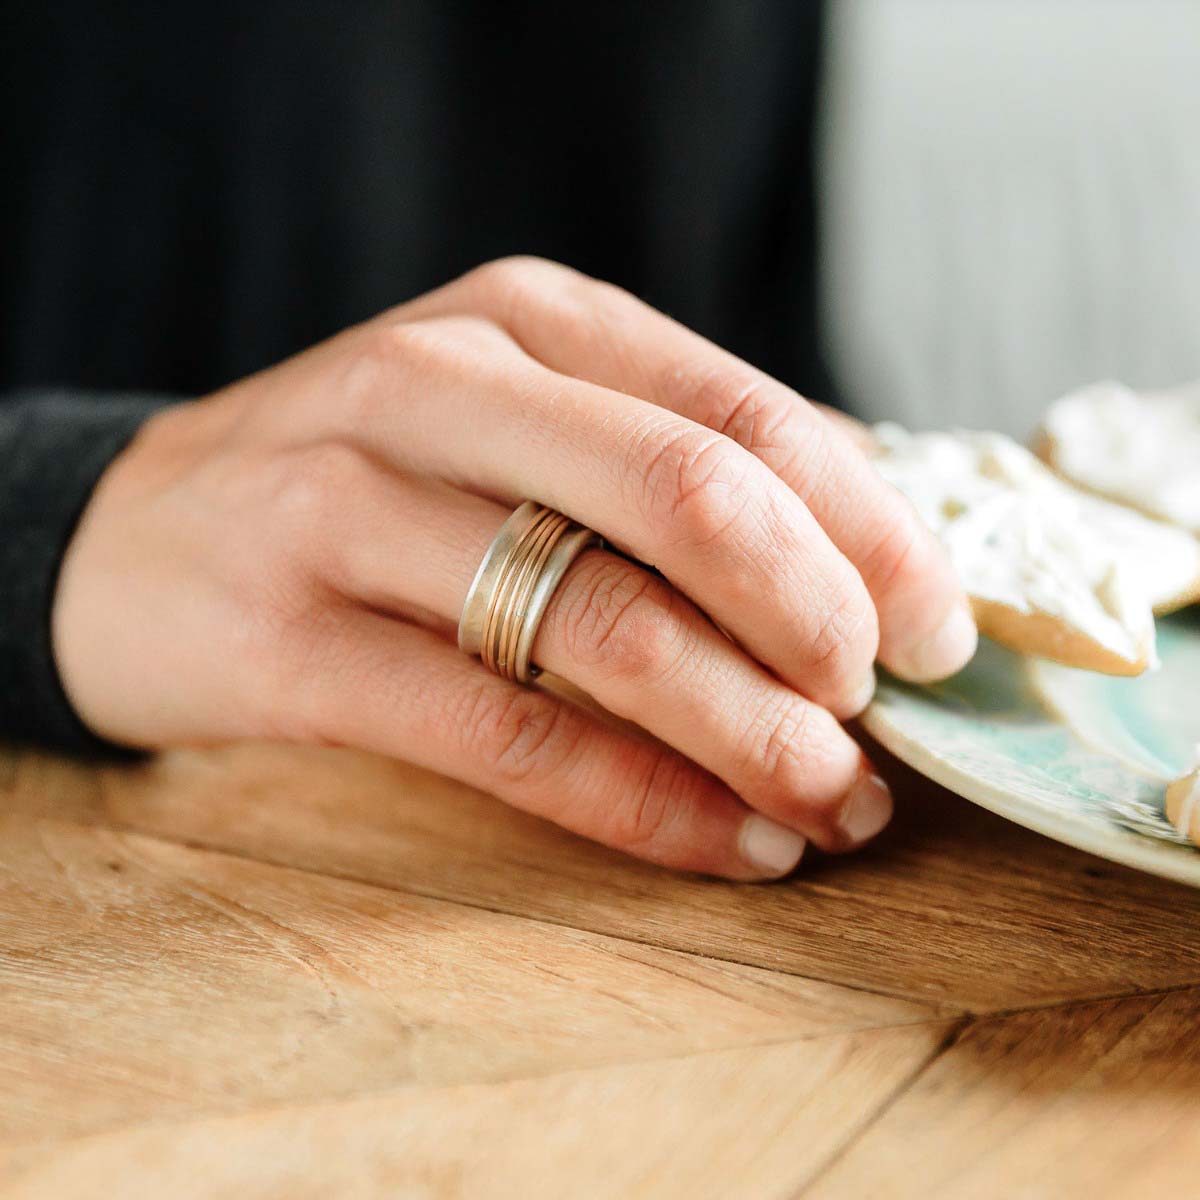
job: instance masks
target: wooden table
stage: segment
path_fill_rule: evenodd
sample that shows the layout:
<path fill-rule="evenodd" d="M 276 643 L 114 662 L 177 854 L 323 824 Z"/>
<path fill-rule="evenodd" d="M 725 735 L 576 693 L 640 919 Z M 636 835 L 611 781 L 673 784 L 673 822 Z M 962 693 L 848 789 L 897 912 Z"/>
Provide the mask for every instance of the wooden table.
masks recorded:
<path fill-rule="evenodd" d="M 147 765 L 99 769 L 28 754 L 0 756 L 0 1195 L 7 1198 L 374 1197 L 955 1197 L 1190 1197 L 1200 1193 L 1200 894 L 1109 864 L 1022 831 L 892 766 L 901 815 L 876 848 L 854 858 L 813 862 L 799 879 L 776 886 L 731 885 L 661 872 L 578 840 L 473 791 L 410 768 L 339 751 L 245 747 L 172 754 Z"/>

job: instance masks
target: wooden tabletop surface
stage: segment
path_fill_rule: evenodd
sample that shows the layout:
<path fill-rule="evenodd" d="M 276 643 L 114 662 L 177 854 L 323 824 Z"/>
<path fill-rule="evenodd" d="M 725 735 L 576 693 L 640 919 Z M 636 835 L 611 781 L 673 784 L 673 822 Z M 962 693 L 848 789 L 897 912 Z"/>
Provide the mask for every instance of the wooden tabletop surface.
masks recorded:
<path fill-rule="evenodd" d="M 149 764 L 99 769 L 27 753 L 0 755 L 0 1196 L 71 1197 L 600 1197 L 761 1198 L 1188 1197 L 1200 1194 L 1200 892 L 1141 875 L 1027 833 L 891 765 L 900 808 L 894 828 L 863 855 L 811 862 L 796 880 L 769 886 L 734 885 L 669 874 L 586 843 L 471 790 L 411 768 L 340 751 L 247 746 L 170 754 Z"/>

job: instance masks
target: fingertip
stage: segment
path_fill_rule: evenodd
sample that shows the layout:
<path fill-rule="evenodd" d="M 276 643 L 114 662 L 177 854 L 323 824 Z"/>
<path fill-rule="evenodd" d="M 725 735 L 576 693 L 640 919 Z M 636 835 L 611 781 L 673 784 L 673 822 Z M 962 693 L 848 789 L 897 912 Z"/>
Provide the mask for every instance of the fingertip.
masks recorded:
<path fill-rule="evenodd" d="M 845 705 L 836 715 L 843 720 L 850 720 L 858 717 L 868 708 L 874 697 L 877 687 L 877 679 L 874 669 L 871 668 L 859 686 L 853 693 Z"/>
<path fill-rule="evenodd" d="M 798 832 L 757 813 L 745 817 L 738 838 L 738 847 L 742 858 L 756 878 L 775 879 L 791 873 L 798 866 L 807 845 L 807 840 Z"/>
<path fill-rule="evenodd" d="M 972 614 L 965 604 L 955 606 L 931 634 L 891 652 L 886 664 L 894 674 L 911 682 L 930 683 L 948 678 L 964 668 L 974 656 L 978 645 L 978 631 Z"/>
<path fill-rule="evenodd" d="M 894 809 L 891 791 L 885 781 L 871 770 L 870 765 L 864 760 L 863 769 L 845 802 L 839 823 L 840 830 L 853 849 L 879 834 L 890 822 Z"/>
<path fill-rule="evenodd" d="M 842 731 L 849 761 L 832 773 L 826 764 L 823 781 L 812 780 L 785 798 L 779 795 L 762 797 L 755 803 L 792 830 L 800 830 L 810 843 L 826 852 L 841 853 L 858 848 L 878 835 L 890 822 L 894 809 L 891 790 L 856 743 Z M 743 826 L 743 852 L 744 840 L 754 827 Z"/>

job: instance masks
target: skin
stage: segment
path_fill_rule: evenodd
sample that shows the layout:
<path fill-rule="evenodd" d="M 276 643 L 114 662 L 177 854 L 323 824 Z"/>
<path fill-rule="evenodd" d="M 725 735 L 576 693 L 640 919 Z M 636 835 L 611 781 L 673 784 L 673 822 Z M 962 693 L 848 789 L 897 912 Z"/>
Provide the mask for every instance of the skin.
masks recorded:
<path fill-rule="evenodd" d="M 497 261 L 209 397 L 154 416 L 102 477 L 64 559 L 53 615 L 54 651 L 69 698 L 95 732 L 147 749 L 251 737 L 355 746 L 416 762 L 490 790 L 507 802 L 654 863 L 738 879 L 772 878 L 792 870 L 809 841 L 831 852 L 854 848 L 883 828 L 892 812 L 889 791 L 840 724 L 870 701 L 875 658 L 908 679 L 940 679 L 963 666 L 976 647 L 968 606 L 941 551 L 904 501 L 875 475 L 849 425 L 619 290 L 541 259 Z M 575 562 L 554 597 L 534 645 L 534 660 L 628 722 L 611 722 L 553 690 L 508 684 L 456 650 L 453 629 L 475 569 L 501 522 L 522 498 L 535 498 L 595 529 L 624 554 L 590 549 Z"/>

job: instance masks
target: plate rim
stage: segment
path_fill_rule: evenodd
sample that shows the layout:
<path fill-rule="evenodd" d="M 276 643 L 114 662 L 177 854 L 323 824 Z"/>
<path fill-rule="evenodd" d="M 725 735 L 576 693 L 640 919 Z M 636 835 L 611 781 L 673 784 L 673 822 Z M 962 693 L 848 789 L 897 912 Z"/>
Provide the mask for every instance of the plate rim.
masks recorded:
<path fill-rule="evenodd" d="M 1196 888 L 1200 888 L 1200 853 L 1186 846 L 1160 841 L 1114 826 L 1106 830 L 1093 824 L 1083 828 L 1068 816 L 1057 816 L 1039 802 L 974 776 L 902 730 L 888 717 L 887 706 L 874 701 L 858 719 L 863 728 L 884 747 L 912 769 L 964 799 L 1018 825 L 1066 845 L 1103 859 Z"/>

